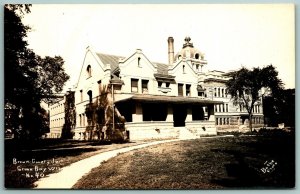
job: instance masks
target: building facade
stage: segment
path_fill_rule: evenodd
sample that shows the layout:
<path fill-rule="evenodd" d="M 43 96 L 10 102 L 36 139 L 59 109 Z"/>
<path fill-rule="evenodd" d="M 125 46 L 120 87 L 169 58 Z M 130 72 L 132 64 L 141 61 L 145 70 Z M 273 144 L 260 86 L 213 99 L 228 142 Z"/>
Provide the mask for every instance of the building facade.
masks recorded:
<path fill-rule="evenodd" d="M 242 129 L 246 124 L 245 110 L 240 110 L 230 102 L 230 96 L 226 94 L 225 82 L 230 78 L 224 72 L 218 71 L 206 71 L 207 62 L 203 53 L 199 50 L 195 48 L 189 37 L 185 38 L 183 46 L 181 50 L 175 54 L 174 49 L 174 38 L 168 37 L 168 52 L 169 64 L 151 62 L 141 49 L 137 49 L 132 55 L 125 57 L 104 54 L 95 52 L 88 46 L 75 90 L 76 124 L 74 127 L 74 139 L 84 139 L 87 135 L 86 129 L 88 124 L 86 114 L 86 107 L 98 97 L 103 87 L 114 85 L 110 91 L 109 98 L 113 103 L 118 111 L 126 120 L 125 127 L 130 133 L 130 139 L 165 138 L 176 138 L 184 136 L 189 136 L 216 135 L 218 130 Z M 258 127 L 263 124 L 262 106 L 257 106 L 254 118 Z M 57 121 L 58 114 L 50 114 L 50 119 Z M 54 129 L 54 126 L 59 127 L 59 124 L 49 127 Z"/>

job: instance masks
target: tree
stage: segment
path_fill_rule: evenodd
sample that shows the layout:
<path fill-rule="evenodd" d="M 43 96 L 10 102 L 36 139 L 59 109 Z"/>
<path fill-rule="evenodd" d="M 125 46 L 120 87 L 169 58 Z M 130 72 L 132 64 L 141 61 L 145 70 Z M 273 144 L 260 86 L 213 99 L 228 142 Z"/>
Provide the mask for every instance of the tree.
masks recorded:
<path fill-rule="evenodd" d="M 295 89 L 288 89 L 284 90 L 279 94 L 274 97 L 270 96 L 266 96 L 263 100 L 264 113 L 266 125 L 267 124 L 271 126 L 278 126 L 279 123 L 284 123 L 285 125 L 286 126 L 291 127 L 295 127 Z"/>
<path fill-rule="evenodd" d="M 60 136 L 64 139 L 72 139 L 74 135 L 74 131 L 71 131 L 75 128 L 76 122 L 76 115 L 75 96 L 75 92 L 73 91 L 68 91 L 68 92 L 65 96 L 65 112 L 65 122 L 62 131 L 62 135 Z"/>
<path fill-rule="evenodd" d="M 250 131 L 252 131 L 252 119 L 254 104 L 256 103 L 260 103 L 261 99 L 266 95 L 273 96 L 279 95 L 282 90 L 283 83 L 278 77 L 278 72 L 276 71 L 274 66 L 270 65 L 263 68 L 254 68 L 250 70 L 244 67 L 237 71 L 229 73 L 230 78 L 226 83 L 228 94 L 230 94 L 233 101 L 234 105 L 238 105 L 246 109 L 248 113 L 249 125 Z"/>
<path fill-rule="evenodd" d="M 100 94 L 95 101 L 87 105 L 85 113 L 86 113 L 88 124 L 86 131 L 89 135 L 88 140 L 92 140 L 94 132 L 98 135 L 98 140 L 124 141 L 127 138 L 124 133 L 125 131 L 125 119 L 119 112 L 117 108 L 113 106 L 112 98 L 109 95 L 109 89 L 107 86 L 103 86 L 100 90 Z M 113 121 L 115 126 L 113 129 Z M 114 107 L 114 112 L 113 110 Z M 114 119 L 113 117 L 114 114 Z"/>
<path fill-rule="evenodd" d="M 34 137 L 41 135 L 42 128 L 48 123 L 40 116 L 45 114 L 40 105 L 41 101 L 43 100 L 47 102 L 53 101 L 53 96 L 62 90 L 65 82 L 69 79 L 69 76 L 65 73 L 63 68 L 64 62 L 62 58 L 58 56 L 52 57 L 47 56 L 43 58 L 35 54 L 33 50 L 27 48 L 28 44 L 25 39 L 30 29 L 30 27 L 24 25 L 21 20 L 24 14 L 30 13 L 30 9 L 31 5 L 13 4 L 15 5 L 8 4 L 4 6 L 4 65 L 5 87 L 5 103 L 6 107 L 13 107 L 14 111 L 20 115 L 17 117 L 10 117 L 15 119 L 9 122 L 13 123 L 17 123 L 13 126 L 20 126 L 29 136 Z"/>

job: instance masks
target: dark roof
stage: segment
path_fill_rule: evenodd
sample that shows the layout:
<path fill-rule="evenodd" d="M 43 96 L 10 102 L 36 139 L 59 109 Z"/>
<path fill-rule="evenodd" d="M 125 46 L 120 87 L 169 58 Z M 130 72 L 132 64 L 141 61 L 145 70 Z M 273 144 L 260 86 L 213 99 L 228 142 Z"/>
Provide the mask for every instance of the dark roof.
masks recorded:
<path fill-rule="evenodd" d="M 147 102 L 152 103 L 161 103 L 165 102 L 165 103 L 184 104 L 200 104 L 204 105 L 211 104 L 221 104 L 224 102 L 220 101 L 214 101 L 206 99 L 203 99 L 195 97 L 191 97 L 175 96 L 171 96 L 153 95 L 148 95 L 142 94 L 144 95 L 135 95 L 129 98 L 118 101 L 119 102 L 128 101 L 130 100 Z"/>
<path fill-rule="evenodd" d="M 126 58 L 124 57 L 119 56 L 104 54 L 100 53 L 96 53 L 97 55 L 100 59 L 105 65 L 108 64 L 112 65 L 111 66 L 111 70 L 113 71 L 118 68 L 119 64 L 119 59 Z"/>
<path fill-rule="evenodd" d="M 157 74 L 166 75 L 168 75 L 168 67 L 170 67 L 166 64 L 154 62 L 154 63 L 157 67 Z"/>
<path fill-rule="evenodd" d="M 113 55 L 106 54 L 100 53 L 96 53 L 97 55 L 103 63 L 104 64 L 110 64 L 112 72 L 113 72 L 119 68 L 119 61 L 120 59 L 124 59 L 125 57 Z M 163 63 L 154 62 L 153 65 L 154 63 L 157 67 L 157 74 L 164 75 L 168 75 L 168 65 Z"/>

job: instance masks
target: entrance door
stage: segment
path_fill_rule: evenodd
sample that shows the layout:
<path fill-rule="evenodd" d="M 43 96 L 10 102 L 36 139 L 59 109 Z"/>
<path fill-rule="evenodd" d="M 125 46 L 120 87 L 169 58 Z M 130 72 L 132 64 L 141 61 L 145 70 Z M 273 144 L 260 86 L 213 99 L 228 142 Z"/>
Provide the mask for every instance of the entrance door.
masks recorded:
<path fill-rule="evenodd" d="M 185 126 L 185 122 L 187 115 L 187 110 L 186 106 L 182 105 L 174 105 L 173 108 L 173 115 L 174 127 L 178 127 Z"/>

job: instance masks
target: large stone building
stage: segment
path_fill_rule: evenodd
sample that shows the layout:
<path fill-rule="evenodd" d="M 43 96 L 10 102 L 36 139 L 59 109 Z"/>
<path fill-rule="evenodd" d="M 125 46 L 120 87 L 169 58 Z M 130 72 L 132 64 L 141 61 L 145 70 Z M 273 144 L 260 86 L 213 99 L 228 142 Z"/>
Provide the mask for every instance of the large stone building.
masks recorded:
<path fill-rule="evenodd" d="M 130 139 L 165 138 L 173 138 L 190 135 L 192 136 L 211 135 L 216 135 L 218 130 L 241 130 L 247 126 L 247 115 L 246 111 L 239 107 L 234 105 L 226 93 L 225 83 L 229 78 L 225 72 L 217 71 L 210 71 L 206 70 L 207 62 L 202 52 L 195 48 L 189 37 L 185 37 L 182 49 L 176 55 L 174 52 L 174 38 L 168 37 L 168 52 L 169 64 L 156 63 L 149 60 L 142 50 L 138 49 L 128 57 L 123 57 L 99 53 L 94 52 L 90 47 L 87 48 L 80 74 L 75 90 L 76 124 L 74 131 L 74 139 L 83 139 L 87 134 L 87 127 L 86 106 L 97 98 L 102 87 L 111 85 L 115 86 L 110 94 L 110 98 L 114 103 L 120 114 L 124 116 L 126 121 L 125 126 L 130 133 Z M 259 127 L 263 125 L 263 112 L 261 102 L 258 102 L 255 106 L 253 117 L 254 127 Z M 60 122 L 61 115 L 54 117 L 56 115 L 50 113 L 50 120 L 59 123 L 51 125 L 50 130 L 50 137 L 52 132 L 57 134 L 57 127 L 63 126 Z M 62 100 L 59 104 L 51 106 L 58 108 L 64 103 Z"/>

